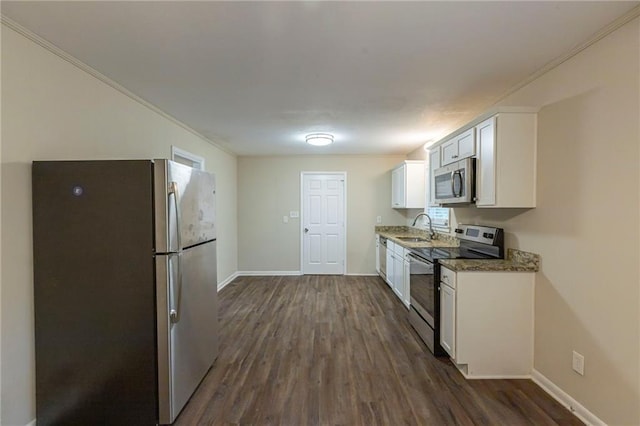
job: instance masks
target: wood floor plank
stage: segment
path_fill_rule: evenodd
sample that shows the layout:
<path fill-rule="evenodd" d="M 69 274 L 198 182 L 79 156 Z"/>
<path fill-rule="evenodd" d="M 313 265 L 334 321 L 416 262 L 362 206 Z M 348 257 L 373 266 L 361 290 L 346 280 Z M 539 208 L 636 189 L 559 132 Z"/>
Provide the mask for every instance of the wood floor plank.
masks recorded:
<path fill-rule="evenodd" d="M 214 365 L 176 421 L 177 426 L 204 425 L 504 425 L 576 425 L 583 424 L 530 380 L 466 380 L 448 360 L 433 357 L 409 324 L 407 310 L 379 277 L 333 276 L 288 276 L 284 277 L 239 277 L 220 292 L 220 353 Z"/>

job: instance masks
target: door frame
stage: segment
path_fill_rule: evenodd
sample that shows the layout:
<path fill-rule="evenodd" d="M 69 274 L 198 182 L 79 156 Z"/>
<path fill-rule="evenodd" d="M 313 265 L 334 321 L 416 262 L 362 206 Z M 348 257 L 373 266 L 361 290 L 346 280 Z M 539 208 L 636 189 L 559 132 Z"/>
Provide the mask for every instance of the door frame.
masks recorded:
<path fill-rule="evenodd" d="M 347 275 L 347 203 L 347 171 L 302 171 L 300 174 L 300 236 L 300 274 L 304 276 L 304 218 L 305 214 L 304 207 L 304 180 L 305 176 L 320 175 L 336 175 L 341 177 L 344 181 L 343 194 L 343 216 L 344 220 L 343 241 L 343 262 L 342 275 Z"/>

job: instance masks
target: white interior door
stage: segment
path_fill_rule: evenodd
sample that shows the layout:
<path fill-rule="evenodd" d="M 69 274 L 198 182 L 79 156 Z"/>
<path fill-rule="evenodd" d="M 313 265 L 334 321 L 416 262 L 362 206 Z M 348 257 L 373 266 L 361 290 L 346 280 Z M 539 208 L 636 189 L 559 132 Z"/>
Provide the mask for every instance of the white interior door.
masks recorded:
<path fill-rule="evenodd" d="M 336 275 L 345 274 L 345 195 L 346 173 L 318 173 L 302 172 L 302 179 L 302 270 L 303 274 L 329 274 Z"/>

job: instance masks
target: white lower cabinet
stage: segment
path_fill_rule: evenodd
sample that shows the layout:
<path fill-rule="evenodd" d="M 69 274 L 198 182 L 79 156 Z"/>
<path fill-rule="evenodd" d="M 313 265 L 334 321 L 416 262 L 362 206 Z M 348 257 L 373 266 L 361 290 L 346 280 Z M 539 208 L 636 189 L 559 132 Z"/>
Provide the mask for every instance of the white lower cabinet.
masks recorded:
<path fill-rule="evenodd" d="M 493 272 L 465 271 L 455 272 L 443 267 L 440 274 L 447 277 L 448 283 L 440 281 L 440 344 L 449 354 L 454 363 L 466 378 L 518 378 L 529 377 L 533 368 L 533 330 L 534 272 Z"/>
<path fill-rule="evenodd" d="M 379 235 L 376 234 L 375 238 L 376 242 L 376 246 L 375 263 L 375 269 L 377 274 L 380 274 L 380 239 Z"/>
<path fill-rule="evenodd" d="M 408 309 L 410 305 L 409 286 L 409 280 L 410 272 L 409 263 L 406 256 L 410 250 L 387 239 L 386 273 L 386 282 L 401 301 L 402 301 Z"/>
<path fill-rule="evenodd" d="M 394 254 L 395 247 L 395 243 L 387 239 L 386 263 L 386 278 L 385 280 L 389 286 L 393 288 L 394 276 L 394 264 L 395 252 Z"/>
<path fill-rule="evenodd" d="M 455 289 L 441 282 L 440 287 L 440 339 L 440 343 L 442 347 L 451 357 L 455 359 L 455 337 L 456 314 L 455 310 L 456 306 L 455 299 Z"/>
<path fill-rule="evenodd" d="M 404 267 L 404 273 L 403 280 L 404 284 L 403 295 L 402 300 L 408 310 L 410 306 L 410 261 L 408 257 L 409 250 L 405 249 L 404 262 L 403 261 Z"/>
<path fill-rule="evenodd" d="M 397 254 L 396 254 L 394 258 L 394 283 L 393 287 L 394 291 L 398 297 L 402 300 L 403 295 L 404 279 L 404 275 L 403 258 Z"/>

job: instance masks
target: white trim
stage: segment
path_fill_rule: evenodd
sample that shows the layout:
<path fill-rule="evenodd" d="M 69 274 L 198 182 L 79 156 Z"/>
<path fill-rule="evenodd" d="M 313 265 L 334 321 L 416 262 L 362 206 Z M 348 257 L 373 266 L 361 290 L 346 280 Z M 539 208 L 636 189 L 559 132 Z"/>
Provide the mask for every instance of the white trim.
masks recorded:
<path fill-rule="evenodd" d="M 181 157 L 190 161 L 193 163 L 192 168 L 205 171 L 205 161 L 204 157 L 202 157 L 172 145 L 171 148 L 171 152 L 172 160 L 176 162 L 176 156 Z"/>
<path fill-rule="evenodd" d="M 538 371 L 534 369 L 532 373 L 532 380 L 546 392 L 561 404 L 568 409 L 582 421 L 588 425 L 599 426 L 606 426 L 606 423 L 600 419 L 550 380 Z"/>
<path fill-rule="evenodd" d="M 25 425 L 26 426 L 36 426 L 36 421 L 35 417 L 32 421 Z"/>
<path fill-rule="evenodd" d="M 459 370 L 465 379 L 470 380 L 486 380 L 493 379 L 502 380 L 525 379 L 532 379 L 531 375 L 476 375 L 470 376 Z"/>
<path fill-rule="evenodd" d="M 509 89 L 501 96 L 496 100 L 495 105 L 548 72 L 560 65 L 579 53 L 612 33 L 640 15 L 640 6 L 637 6 L 615 20 L 594 34 L 588 39 L 582 43 L 576 46 L 568 52 L 561 56 L 549 62 L 543 67 Z"/>
<path fill-rule="evenodd" d="M 344 224 L 343 247 L 343 263 L 342 274 L 347 276 L 347 215 L 348 211 L 347 206 L 347 171 L 330 171 L 326 172 L 318 171 L 302 171 L 300 174 L 300 267 L 301 275 L 304 275 L 304 179 L 305 175 L 340 175 L 344 178 L 343 199 L 343 220 Z"/>
<path fill-rule="evenodd" d="M 236 276 L 298 276 L 302 275 L 302 271 L 238 271 Z"/>
<path fill-rule="evenodd" d="M 221 282 L 219 282 L 217 286 L 217 290 L 218 292 L 228 285 L 229 284 L 235 279 L 239 276 L 239 272 L 235 272 Z"/>
<path fill-rule="evenodd" d="M 103 74 L 86 64 L 19 24 L 2 14 L 0 17 L 3 24 L 57 56 L 130 98 L 135 101 L 141 104 L 168 120 L 231 156 L 236 157 L 236 153 L 205 136 L 169 114 L 135 94 Z"/>
<path fill-rule="evenodd" d="M 343 275 L 350 276 L 379 276 L 379 274 L 377 273 L 346 273 Z"/>

